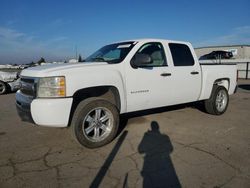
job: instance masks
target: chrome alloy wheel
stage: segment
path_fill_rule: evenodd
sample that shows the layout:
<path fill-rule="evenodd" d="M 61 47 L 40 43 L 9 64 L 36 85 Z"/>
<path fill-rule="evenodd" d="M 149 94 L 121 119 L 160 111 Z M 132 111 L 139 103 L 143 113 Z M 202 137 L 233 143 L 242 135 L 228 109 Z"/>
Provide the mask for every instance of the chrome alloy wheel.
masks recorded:
<path fill-rule="evenodd" d="M 106 108 L 102 107 L 98 107 L 90 111 L 86 116 L 83 121 L 82 125 L 83 133 L 86 137 L 89 140 L 93 142 L 99 142 L 103 140 L 108 137 L 111 131 L 112 131 L 114 120 L 113 113 L 112 115 L 111 111 Z"/>
<path fill-rule="evenodd" d="M 216 98 L 215 105 L 216 103 L 216 109 L 220 112 L 224 111 L 227 106 L 228 101 L 228 97 L 225 90 L 220 90 L 217 95 Z"/>

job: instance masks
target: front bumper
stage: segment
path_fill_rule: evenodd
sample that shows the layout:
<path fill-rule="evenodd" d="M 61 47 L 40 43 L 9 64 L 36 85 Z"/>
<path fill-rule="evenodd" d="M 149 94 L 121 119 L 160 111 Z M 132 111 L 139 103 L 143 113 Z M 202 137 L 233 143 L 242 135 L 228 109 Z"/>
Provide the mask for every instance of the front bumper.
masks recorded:
<path fill-rule="evenodd" d="M 33 123 L 34 123 L 33 119 L 32 118 L 30 109 L 30 105 L 33 99 L 31 98 L 33 97 L 26 96 L 20 93 L 20 92 L 19 90 L 16 94 L 16 107 L 18 114 L 22 121 Z"/>
<path fill-rule="evenodd" d="M 34 123 L 38 125 L 44 126 L 55 127 L 67 127 L 68 125 L 70 114 L 72 104 L 73 100 L 72 98 L 61 98 L 39 99 L 31 99 L 33 98 L 23 94 L 19 91 L 16 94 L 16 105 L 18 113 L 22 120 Z"/>

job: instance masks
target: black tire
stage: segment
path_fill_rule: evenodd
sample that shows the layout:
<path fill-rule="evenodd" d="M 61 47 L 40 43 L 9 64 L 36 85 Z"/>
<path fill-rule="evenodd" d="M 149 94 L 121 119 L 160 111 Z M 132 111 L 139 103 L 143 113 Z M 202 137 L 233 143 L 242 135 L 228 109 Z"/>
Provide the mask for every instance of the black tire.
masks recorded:
<path fill-rule="evenodd" d="M 116 106 L 106 100 L 99 98 L 89 98 L 80 102 L 77 107 L 74 113 L 71 123 L 71 130 L 74 137 L 80 144 L 86 147 L 91 148 L 95 148 L 100 147 L 109 143 L 113 140 L 117 133 L 119 125 L 119 114 L 118 110 Z M 105 117 L 109 117 L 110 118 L 104 121 Z M 99 134 L 99 138 L 95 137 Z M 106 129 L 103 129 L 105 126 L 106 124 Z M 98 111 L 100 115 L 97 115 Z"/>
<path fill-rule="evenodd" d="M 5 94 L 7 91 L 7 86 L 4 82 L 0 81 L 0 95 Z"/>
<path fill-rule="evenodd" d="M 205 109 L 207 113 L 214 115 L 220 115 L 224 113 L 227 109 L 229 101 L 229 97 L 228 92 L 226 88 L 222 86 L 214 85 L 212 92 L 212 93 L 209 99 L 205 100 Z M 220 95 L 224 95 L 222 97 L 218 96 Z"/>

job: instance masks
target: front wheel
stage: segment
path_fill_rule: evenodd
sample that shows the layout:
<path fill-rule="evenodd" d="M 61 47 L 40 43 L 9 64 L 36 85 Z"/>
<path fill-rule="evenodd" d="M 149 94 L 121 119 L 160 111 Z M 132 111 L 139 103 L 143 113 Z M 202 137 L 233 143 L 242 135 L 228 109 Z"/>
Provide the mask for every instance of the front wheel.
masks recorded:
<path fill-rule="evenodd" d="M 228 92 L 225 87 L 215 85 L 212 91 L 211 97 L 209 99 L 205 100 L 205 108 L 208 113 L 215 115 L 220 115 L 224 113 L 227 109 L 229 100 Z"/>
<path fill-rule="evenodd" d="M 5 94 L 7 91 L 7 87 L 5 83 L 1 81 L 0 82 L 0 95 Z"/>
<path fill-rule="evenodd" d="M 119 124 L 119 114 L 116 106 L 109 102 L 105 100 L 98 98 L 89 98 L 79 103 L 76 109 L 72 120 L 71 127 L 73 135 L 81 145 L 89 148 L 93 148 L 100 147 L 107 144 L 112 141 L 115 136 L 116 136 Z"/>

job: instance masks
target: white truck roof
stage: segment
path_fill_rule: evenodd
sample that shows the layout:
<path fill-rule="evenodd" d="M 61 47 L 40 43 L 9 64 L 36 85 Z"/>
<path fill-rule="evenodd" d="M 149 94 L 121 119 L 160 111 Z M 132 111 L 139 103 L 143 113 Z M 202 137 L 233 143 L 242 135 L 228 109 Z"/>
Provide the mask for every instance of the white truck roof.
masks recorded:
<path fill-rule="evenodd" d="M 132 41 L 139 42 L 162 42 L 175 43 L 190 44 L 189 42 L 183 41 L 171 40 L 163 39 L 149 38 L 143 38 L 139 39 L 134 39 L 122 41 L 118 41 L 121 42 L 128 42 Z"/>

